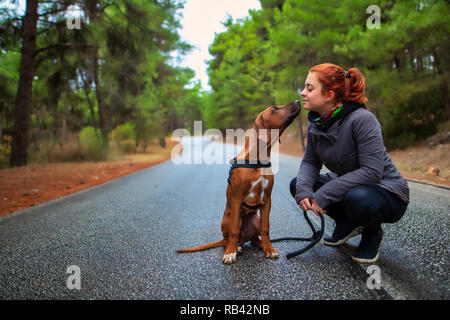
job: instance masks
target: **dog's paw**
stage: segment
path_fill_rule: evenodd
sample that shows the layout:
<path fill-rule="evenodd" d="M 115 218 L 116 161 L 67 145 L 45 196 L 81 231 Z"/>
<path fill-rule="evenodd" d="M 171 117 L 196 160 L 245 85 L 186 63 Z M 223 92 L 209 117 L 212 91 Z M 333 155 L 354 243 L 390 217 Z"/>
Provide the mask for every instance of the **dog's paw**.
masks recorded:
<path fill-rule="evenodd" d="M 265 254 L 266 258 L 273 259 L 278 259 L 279 257 L 279 255 L 276 249 L 272 248 L 269 250 L 265 251 Z"/>
<path fill-rule="evenodd" d="M 240 247 L 238 244 L 237 249 L 237 255 L 238 255 L 242 254 L 243 250 L 241 245 Z"/>
<path fill-rule="evenodd" d="M 234 253 L 226 254 L 224 254 L 223 259 L 223 263 L 226 264 L 231 264 L 236 262 L 236 258 L 237 254 L 235 251 Z"/>

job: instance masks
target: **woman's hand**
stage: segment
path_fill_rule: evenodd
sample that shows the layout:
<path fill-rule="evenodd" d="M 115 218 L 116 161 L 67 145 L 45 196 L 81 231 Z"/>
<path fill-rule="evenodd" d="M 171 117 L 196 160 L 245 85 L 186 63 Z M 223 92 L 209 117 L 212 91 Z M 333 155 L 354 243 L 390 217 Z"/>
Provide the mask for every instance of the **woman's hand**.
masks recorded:
<path fill-rule="evenodd" d="M 312 209 L 310 210 L 313 210 L 317 216 L 322 216 L 325 212 L 326 214 L 326 210 L 322 209 L 312 197 Z"/>
<path fill-rule="evenodd" d="M 301 209 L 305 211 L 312 210 L 312 205 L 310 201 L 310 199 L 314 199 L 312 198 L 303 198 L 298 204 Z"/>
<path fill-rule="evenodd" d="M 323 210 L 317 203 L 314 199 L 315 198 L 304 198 L 298 204 L 301 209 L 305 211 L 312 210 L 318 216 L 320 216 L 327 212 L 325 211 L 327 210 Z"/>

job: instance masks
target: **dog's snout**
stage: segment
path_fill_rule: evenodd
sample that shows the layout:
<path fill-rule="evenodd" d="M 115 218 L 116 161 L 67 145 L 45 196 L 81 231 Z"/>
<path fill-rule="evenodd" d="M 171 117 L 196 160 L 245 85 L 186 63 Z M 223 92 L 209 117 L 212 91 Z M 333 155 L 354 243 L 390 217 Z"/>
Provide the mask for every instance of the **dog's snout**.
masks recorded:
<path fill-rule="evenodd" d="M 300 107 L 301 108 L 299 100 L 295 100 L 292 104 L 292 110 L 293 112 L 297 112 L 300 111 Z"/>

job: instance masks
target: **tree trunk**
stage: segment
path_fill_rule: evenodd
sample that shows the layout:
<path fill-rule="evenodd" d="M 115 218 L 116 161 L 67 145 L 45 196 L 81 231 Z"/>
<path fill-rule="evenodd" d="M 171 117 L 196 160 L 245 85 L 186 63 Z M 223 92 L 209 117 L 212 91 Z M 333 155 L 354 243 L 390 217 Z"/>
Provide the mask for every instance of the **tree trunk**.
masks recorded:
<path fill-rule="evenodd" d="M 159 139 L 160 146 L 163 148 L 167 147 L 166 146 L 165 136 L 160 136 Z"/>
<path fill-rule="evenodd" d="M 93 56 L 94 74 L 95 91 L 96 93 L 98 107 L 99 119 L 99 123 L 100 131 L 101 131 L 104 142 L 107 142 L 107 129 L 105 111 L 104 105 L 103 98 L 100 86 L 98 66 L 98 49 L 96 48 L 95 47 Z"/>
<path fill-rule="evenodd" d="M 145 154 L 147 147 L 147 139 L 144 139 L 143 151 Z"/>
<path fill-rule="evenodd" d="M 90 87 L 91 83 L 83 76 L 83 71 L 81 71 L 80 74 L 80 76 L 83 82 L 83 87 L 85 92 L 86 98 L 89 108 L 91 115 L 92 121 L 92 125 L 95 129 L 95 133 L 97 136 L 97 130 L 98 126 L 96 122 L 95 117 L 94 106 L 92 101 L 89 96 L 90 96 Z"/>
<path fill-rule="evenodd" d="M 102 92 L 99 79 L 99 74 L 98 51 L 98 47 L 94 47 L 92 50 L 93 75 L 95 87 L 95 91 L 97 100 L 99 117 L 99 128 L 101 132 L 102 136 L 104 142 L 107 143 L 107 127 L 105 110 Z M 89 22 L 91 25 L 95 21 L 99 12 L 98 7 L 99 0 L 86 0 L 85 5 L 88 12 Z"/>
<path fill-rule="evenodd" d="M 301 144 L 302 148 L 302 151 L 305 152 L 305 147 L 304 136 L 302 120 L 301 113 L 299 115 L 298 122 L 300 137 Z"/>
<path fill-rule="evenodd" d="M 450 120 L 450 104 L 448 88 L 448 84 L 446 76 L 441 64 L 440 58 L 436 50 L 433 50 L 434 63 L 436 67 L 437 71 L 441 78 L 441 82 L 440 82 L 444 103 L 444 107 L 447 120 Z"/>
<path fill-rule="evenodd" d="M 301 111 L 298 116 L 298 126 L 300 138 L 303 154 L 305 152 L 305 148 L 304 137 L 302 120 Z M 298 79 L 294 79 L 294 88 L 293 88 L 296 93 L 298 91 L 297 80 Z"/>
<path fill-rule="evenodd" d="M 62 123 L 60 131 L 59 137 L 57 137 L 57 141 L 60 146 L 61 150 L 64 150 L 64 144 L 66 143 L 67 137 L 67 127 L 66 114 L 64 111 L 63 116 Z"/>
<path fill-rule="evenodd" d="M 32 84 L 34 76 L 36 41 L 38 14 L 38 0 L 28 0 L 26 6 L 26 12 L 24 18 L 20 68 L 20 72 L 16 100 L 14 115 L 14 128 L 12 140 L 10 162 L 11 166 L 19 166 L 26 165 L 27 161 L 27 151 L 29 143 L 29 132 L 32 92 Z"/>
<path fill-rule="evenodd" d="M 3 128 L 2 126 L 3 122 L 2 115 L 0 112 L 0 144 L 4 143 L 3 142 L 3 136 L 2 138 L 3 132 Z"/>

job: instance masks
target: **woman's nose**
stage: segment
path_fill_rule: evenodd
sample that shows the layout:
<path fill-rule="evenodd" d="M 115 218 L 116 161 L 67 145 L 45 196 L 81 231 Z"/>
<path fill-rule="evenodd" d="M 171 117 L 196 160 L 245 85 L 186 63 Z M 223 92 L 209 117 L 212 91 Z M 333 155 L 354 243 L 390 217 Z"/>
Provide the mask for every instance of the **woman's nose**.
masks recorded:
<path fill-rule="evenodd" d="M 303 97 L 307 96 L 306 95 L 306 90 L 305 92 L 306 88 L 305 88 L 301 91 L 300 95 Z"/>

